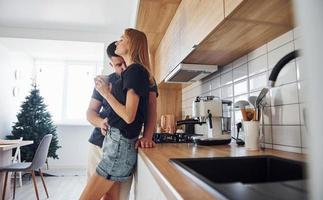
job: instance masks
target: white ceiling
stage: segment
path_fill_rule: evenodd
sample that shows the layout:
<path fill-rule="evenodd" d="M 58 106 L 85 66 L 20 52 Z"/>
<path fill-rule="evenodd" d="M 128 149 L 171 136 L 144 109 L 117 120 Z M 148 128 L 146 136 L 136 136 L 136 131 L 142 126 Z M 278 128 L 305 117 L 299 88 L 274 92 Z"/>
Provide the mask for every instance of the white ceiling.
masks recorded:
<path fill-rule="evenodd" d="M 104 47 L 103 43 L 107 44 L 118 39 L 125 28 L 134 27 L 139 3 L 139 0 L 0 0 L 0 43 L 13 51 L 23 52 L 34 58 L 60 59 L 73 60 L 103 60 L 104 51 Z"/>
<path fill-rule="evenodd" d="M 81 38 L 76 34 L 89 34 L 86 36 L 91 36 L 95 37 L 96 34 L 105 35 L 111 35 L 115 37 L 115 35 L 120 35 L 125 28 L 130 27 L 134 27 L 138 8 L 138 0 L 0 0 L 0 29 L 3 34 L 0 33 L 0 36 L 11 37 L 19 36 L 19 32 L 24 32 L 27 38 L 30 34 L 35 39 L 35 30 L 39 32 L 40 38 L 45 39 L 46 37 L 45 33 L 56 33 L 57 37 L 56 39 L 64 39 L 64 33 L 72 32 L 76 38 Z M 52 34 L 51 38 L 47 39 L 54 39 L 55 34 Z M 72 36 L 65 34 L 68 36 L 67 41 Z M 93 37 L 92 41 L 96 39 Z M 110 38 L 104 38 L 108 40 Z"/>
<path fill-rule="evenodd" d="M 8 49 L 13 52 L 21 52 L 33 58 L 38 59 L 46 59 L 78 61 L 88 61 L 103 62 L 104 48 L 104 44 L 102 43 L 85 42 L 69 41 L 42 40 L 34 39 L 12 38 L 0 38 L 0 45 L 4 46 Z"/>

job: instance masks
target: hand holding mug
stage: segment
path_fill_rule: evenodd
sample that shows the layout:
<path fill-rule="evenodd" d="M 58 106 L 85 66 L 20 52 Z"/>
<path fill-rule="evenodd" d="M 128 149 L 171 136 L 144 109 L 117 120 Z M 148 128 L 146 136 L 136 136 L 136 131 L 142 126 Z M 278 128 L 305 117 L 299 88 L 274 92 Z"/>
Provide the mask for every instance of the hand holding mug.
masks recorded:
<path fill-rule="evenodd" d="M 95 83 L 95 87 L 98 92 L 103 96 L 105 96 L 111 93 L 112 87 L 111 83 L 107 83 L 105 80 L 104 76 L 100 75 L 94 78 Z"/>

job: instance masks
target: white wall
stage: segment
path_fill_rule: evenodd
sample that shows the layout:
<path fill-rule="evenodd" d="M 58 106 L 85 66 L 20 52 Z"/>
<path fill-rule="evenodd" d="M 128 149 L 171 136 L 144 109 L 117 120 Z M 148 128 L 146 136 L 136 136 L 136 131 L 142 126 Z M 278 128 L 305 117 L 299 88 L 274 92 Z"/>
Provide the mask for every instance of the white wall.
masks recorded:
<path fill-rule="evenodd" d="M 57 133 L 59 141 L 59 145 L 62 146 L 57 152 L 59 160 L 49 159 L 49 168 L 86 168 L 88 155 L 88 148 L 89 144 L 88 140 L 91 133 L 93 129 L 93 127 L 89 125 L 87 126 L 60 125 L 59 125 L 58 125 L 57 129 Z"/>
<path fill-rule="evenodd" d="M 262 88 L 267 86 L 268 78 L 274 65 L 284 56 L 295 49 L 300 49 L 301 38 L 299 27 L 290 31 L 267 43 L 261 47 L 225 66 L 221 66 L 218 72 L 199 82 L 193 84 L 183 89 L 182 94 L 182 104 L 183 116 L 192 114 L 192 103 L 195 97 L 199 95 L 214 95 L 235 102 L 239 100 L 247 100 L 249 96 L 257 96 L 260 92 Z M 268 106 L 265 109 L 265 125 L 266 147 L 271 148 L 294 152 L 307 152 L 307 133 L 304 124 L 303 113 L 304 97 L 300 91 L 303 87 L 304 79 L 300 69 L 304 68 L 301 56 L 295 60 L 291 61 L 280 73 L 276 83 L 276 87 L 271 89 L 267 97 Z M 234 111 L 232 119 L 232 125 L 241 121 L 242 117 L 240 111 Z M 196 125 L 196 133 L 205 133 L 207 130 L 206 124 L 202 126 Z M 232 126 L 232 134 L 235 135 L 235 127 Z"/>
<path fill-rule="evenodd" d="M 13 122 L 17 122 L 16 115 L 20 109 L 20 107 L 25 98 L 29 93 L 32 87 L 31 87 L 34 62 L 33 58 L 23 53 L 10 51 L 10 50 L 0 43 L 0 92 L 1 96 L 0 101 L 0 139 L 11 133 Z M 49 159 L 49 167 L 56 168 L 85 168 L 87 163 L 88 140 L 93 128 L 89 125 L 78 126 L 68 125 L 58 125 L 57 128 L 59 143 L 62 147 L 57 152 L 60 159 L 56 160 Z M 14 86 L 19 88 L 19 93 L 17 97 L 14 97 L 12 91 Z M 17 69 L 19 74 L 17 80 L 15 78 L 15 71 Z"/>
<path fill-rule="evenodd" d="M 4 46 L 0 43 L 0 78 L 1 82 L 0 87 L 0 92 L 1 96 L 0 101 L 0 138 L 3 138 L 11 132 L 11 128 L 15 120 L 16 122 L 16 115 L 19 109 L 21 103 L 27 93 L 30 89 L 31 79 L 31 74 L 33 66 L 33 59 L 27 55 L 18 52 L 14 52 L 10 51 Z M 14 86 L 19 88 L 19 93 L 15 98 L 13 95 L 13 90 Z M 15 80 L 15 70 L 18 70 L 19 76 Z"/>

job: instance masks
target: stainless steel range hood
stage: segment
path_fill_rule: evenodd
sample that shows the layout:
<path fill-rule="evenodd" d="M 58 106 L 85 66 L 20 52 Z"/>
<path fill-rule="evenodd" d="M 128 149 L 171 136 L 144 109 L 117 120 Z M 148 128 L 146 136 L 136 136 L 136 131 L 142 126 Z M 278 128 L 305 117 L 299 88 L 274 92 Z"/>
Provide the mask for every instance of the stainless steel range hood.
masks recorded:
<path fill-rule="evenodd" d="M 170 72 L 165 79 L 165 82 L 170 83 L 189 83 L 197 81 L 205 77 L 218 70 L 218 66 L 216 65 L 212 65 L 192 64 L 187 64 L 181 63 L 173 69 L 174 70 Z"/>

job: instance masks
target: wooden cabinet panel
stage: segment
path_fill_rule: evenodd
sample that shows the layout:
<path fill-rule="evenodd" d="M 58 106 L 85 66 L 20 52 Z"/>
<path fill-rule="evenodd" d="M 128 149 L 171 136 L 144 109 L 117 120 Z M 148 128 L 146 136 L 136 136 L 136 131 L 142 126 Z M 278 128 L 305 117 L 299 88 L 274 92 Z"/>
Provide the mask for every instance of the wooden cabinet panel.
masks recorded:
<path fill-rule="evenodd" d="M 293 20 L 293 8 L 291 0 L 245 0 L 239 4 L 233 12 L 201 43 L 184 61 L 188 63 L 211 64 L 225 65 L 263 45 L 282 34 L 292 29 L 294 25 Z"/>
<path fill-rule="evenodd" d="M 223 0 L 183 0 L 179 7 L 182 7 L 180 20 L 181 32 L 180 44 L 181 52 L 181 56 L 180 57 L 181 61 L 194 49 L 195 45 L 199 45 L 201 41 L 205 39 L 210 32 L 220 23 L 224 20 L 224 11 Z"/>
<path fill-rule="evenodd" d="M 175 57 L 178 56 L 180 50 L 178 47 L 179 35 L 179 31 L 178 20 L 176 20 L 178 17 L 178 13 L 176 13 L 167 30 L 156 52 L 155 57 L 156 73 L 155 75 L 158 83 L 160 83 L 166 76 L 171 69 L 174 64 L 176 59 Z"/>
<path fill-rule="evenodd" d="M 179 6 L 158 48 L 156 52 L 155 62 L 157 70 L 158 80 L 160 83 L 166 76 L 169 73 L 193 50 L 195 45 L 197 45 L 224 19 L 223 0 L 183 0 Z"/>
<path fill-rule="evenodd" d="M 224 0 L 224 11 L 225 17 L 229 16 L 231 13 L 243 0 Z"/>

